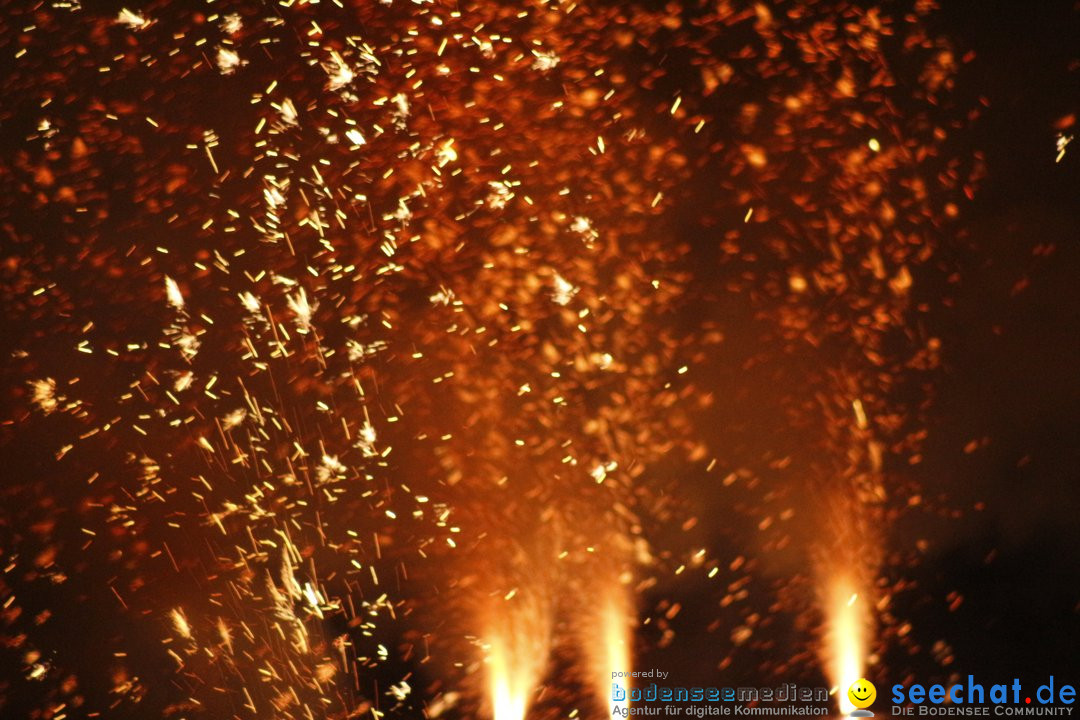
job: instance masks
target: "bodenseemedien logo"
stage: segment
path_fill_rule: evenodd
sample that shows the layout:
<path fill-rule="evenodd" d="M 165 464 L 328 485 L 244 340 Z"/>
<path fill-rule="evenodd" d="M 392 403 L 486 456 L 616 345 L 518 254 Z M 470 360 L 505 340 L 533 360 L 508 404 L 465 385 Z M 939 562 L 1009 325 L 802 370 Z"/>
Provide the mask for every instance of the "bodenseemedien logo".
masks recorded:
<path fill-rule="evenodd" d="M 654 682 L 642 688 L 637 687 L 625 688 L 618 683 L 612 683 L 612 701 L 649 702 L 737 702 L 756 703 L 760 702 L 777 703 L 798 702 L 807 703 L 812 702 L 827 703 L 829 699 L 828 689 L 822 687 L 812 687 L 799 686 L 794 683 L 787 683 L 774 687 L 701 687 L 657 686 Z"/>
<path fill-rule="evenodd" d="M 830 709 L 829 690 L 823 687 L 803 687 L 790 682 L 774 687 L 704 687 L 659 686 L 654 683 L 641 687 L 625 687 L 619 683 L 612 683 L 612 717 L 651 716 L 659 715 L 700 718 L 718 716 L 827 716 Z"/>

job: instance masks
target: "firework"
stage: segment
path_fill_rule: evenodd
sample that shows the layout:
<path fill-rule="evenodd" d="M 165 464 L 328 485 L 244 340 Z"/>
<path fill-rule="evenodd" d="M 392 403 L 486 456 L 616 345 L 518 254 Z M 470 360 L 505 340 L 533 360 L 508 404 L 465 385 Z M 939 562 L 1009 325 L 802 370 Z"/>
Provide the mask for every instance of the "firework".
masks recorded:
<path fill-rule="evenodd" d="M 738 478 L 782 470 L 783 442 L 751 459 L 737 456 L 745 421 L 719 422 L 730 434 L 709 431 L 714 414 L 761 404 L 798 436 L 803 481 L 779 479 L 761 504 L 749 492 L 725 514 L 758 514 L 766 551 L 787 545 L 789 511 L 769 504 L 818 495 L 826 522 L 805 529 L 825 620 L 823 660 L 835 685 L 862 671 L 871 648 L 882 539 L 868 530 L 888 515 L 884 458 L 918 454 L 918 407 L 899 400 L 905 381 L 936 366 L 937 341 L 912 331 L 914 275 L 933 257 L 935 230 L 954 214 L 970 169 L 943 153 L 941 123 L 958 60 L 917 18 L 826 2 L 774 13 L 761 4 L 689 3 L 685 8 L 567 3 L 288 3 L 262 7 L 217 2 L 196 8 L 161 2 L 105 14 L 62 1 L 19 12 L 1 37 L 16 65 L 5 81 L 5 129 L 15 140 L 0 177 L 6 200 L 2 309 L 13 325 L 4 377 L 16 406 L 3 440 L 30 448 L 7 492 L 4 638 L 24 672 L 15 702 L 54 718 L 76 706 L 91 714 L 293 718 L 475 714 L 513 720 L 572 709 L 589 718 L 606 714 L 611 672 L 631 670 L 638 625 L 667 631 L 679 607 L 647 608 L 640 595 L 693 567 L 735 573 L 744 563 L 654 538 L 695 521 L 658 468 L 677 462 Z M 99 618 L 82 650 L 59 649 L 52 626 L 78 627 Z M 765 389 L 750 400 L 715 383 L 718 365 Z M 917 64 L 915 90 L 900 88 L 885 59 L 895 53 Z M 761 612 L 748 609 L 735 646 L 750 638 Z M 686 223 L 724 229 L 706 239 L 686 236 Z M 746 592 L 730 577 L 740 612 Z"/>

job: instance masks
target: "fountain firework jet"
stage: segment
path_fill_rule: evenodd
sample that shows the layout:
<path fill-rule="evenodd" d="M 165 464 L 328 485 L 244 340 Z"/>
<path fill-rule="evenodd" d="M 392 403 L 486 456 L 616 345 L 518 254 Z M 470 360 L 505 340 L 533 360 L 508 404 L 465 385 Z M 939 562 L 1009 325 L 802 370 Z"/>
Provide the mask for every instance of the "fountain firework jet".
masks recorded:
<path fill-rule="evenodd" d="M 499 636 L 493 639 L 490 652 L 491 696 L 494 720 L 524 720 L 527 711 L 529 695 L 534 677 L 519 666 L 517 654 L 510 646 L 514 642 L 509 636 Z"/>
<path fill-rule="evenodd" d="M 612 583 L 603 589 L 596 609 L 597 621 L 590 632 L 583 638 L 590 676 L 597 696 L 597 702 L 606 711 L 610 709 L 606 704 L 609 699 L 613 672 L 630 673 L 632 660 L 633 605 L 628 590 L 616 583 Z M 614 702 L 621 708 L 628 707 L 628 700 Z M 627 677 L 619 682 L 626 689 L 631 683 Z"/>
<path fill-rule="evenodd" d="M 516 593 L 493 609 L 489 624 L 486 664 L 487 681 L 492 720 L 523 720 L 534 697 L 547 665 L 550 649 L 551 622 L 549 609 L 541 599 L 527 593 Z"/>
<path fill-rule="evenodd" d="M 872 625 L 872 618 L 865 595 L 859 592 L 859 584 L 854 574 L 841 571 L 830 579 L 824 593 L 825 623 L 822 661 L 836 696 L 840 712 L 846 715 L 854 709 L 847 697 L 847 687 L 864 675 L 865 661 L 869 636 Z"/>
<path fill-rule="evenodd" d="M 874 600 L 876 593 L 874 582 L 882 562 L 882 546 L 877 528 L 884 522 L 883 503 L 885 495 L 881 444 L 875 434 L 860 395 L 862 390 L 854 378 L 834 373 L 832 380 L 840 398 L 855 396 L 854 402 L 838 401 L 823 404 L 822 410 L 828 432 L 826 444 L 834 458 L 843 458 L 844 466 L 834 466 L 835 483 L 819 499 L 819 516 L 824 519 L 824 527 L 817 544 L 815 561 L 820 612 L 823 622 L 819 652 L 823 668 L 836 695 L 839 711 L 846 715 L 854 709 L 848 699 L 847 687 L 864 676 L 874 632 Z"/>

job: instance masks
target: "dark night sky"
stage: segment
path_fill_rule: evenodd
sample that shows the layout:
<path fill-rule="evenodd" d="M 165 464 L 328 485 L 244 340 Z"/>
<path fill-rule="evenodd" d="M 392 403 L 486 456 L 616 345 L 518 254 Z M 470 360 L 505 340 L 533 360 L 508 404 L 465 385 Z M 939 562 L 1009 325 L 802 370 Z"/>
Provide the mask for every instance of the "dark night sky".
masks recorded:
<path fill-rule="evenodd" d="M 971 249 L 964 260 L 947 376 L 942 382 L 928 459 L 921 471 L 926 484 L 941 484 L 961 507 L 981 498 L 988 508 L 952 528 L 942 528 L 941 552 L 923 567 L 926 585 L 944 592 L 957 589 L 966 597 L 962 612 L 937 618 L 941 633 L 952 640 L 958 658 L 957 671 L 1048 673 L 1075 677 L 1080 663 L 1080 522 L 1080 373 L 1080 302 L 1074 282 L 1080 275 L 1080 206 L 1077 202 L 1080 176 L 1075 154 L 1054 165 L 1055 121 L 1078 110 L 1080 16 L 1073 2 L 945 3 L 942 15 L 948 34 L 978 54 L 963 80 L 991 101 L 987 112 L 970 135 L 970 143 L 986 152 L 989 176 L 967 212 Z M 968 440 L 989 438 L 989 445 L 969 456 L 958 451 Z M 1055 247 L 1051 256 L 1036 258 L 1032 249 L 1041 244 Z M 990 549 L 998 548 L 997 556 L 986 562 Z"/>

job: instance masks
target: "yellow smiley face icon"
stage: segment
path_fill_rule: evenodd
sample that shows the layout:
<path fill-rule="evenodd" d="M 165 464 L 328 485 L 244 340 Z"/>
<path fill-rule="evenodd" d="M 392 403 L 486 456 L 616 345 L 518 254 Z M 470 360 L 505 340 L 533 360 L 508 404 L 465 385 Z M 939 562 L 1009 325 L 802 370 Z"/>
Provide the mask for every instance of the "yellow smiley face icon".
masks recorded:
<path fill-rule="evenodd" d="M 865 708 L 871 705 L 876 698 L 876 689 L 874 685 L 863 677 L 852 684 L 849 688 L 848 693 L 848 697 L 851 703 L 857 708 Z"/>

